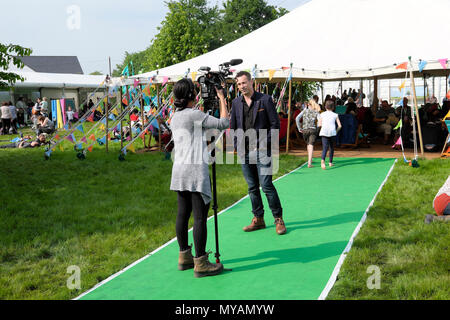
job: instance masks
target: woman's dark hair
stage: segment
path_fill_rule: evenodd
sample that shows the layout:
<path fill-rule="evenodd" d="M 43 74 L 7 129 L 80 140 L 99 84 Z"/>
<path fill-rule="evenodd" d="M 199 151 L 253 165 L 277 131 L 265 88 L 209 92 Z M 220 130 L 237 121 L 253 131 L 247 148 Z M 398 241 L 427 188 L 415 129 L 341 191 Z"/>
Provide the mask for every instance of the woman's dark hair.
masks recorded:
<path fill-rule="evenodd" d="M 191 79 L 183 78 L 176 83 L 173 89 L 173 91 L 175 99 L 174 104 L 178 109 L 182 109 L 186 108 L 190 101 L 194 101 L 195 97 L 195 88 L 193 83 Z"/>

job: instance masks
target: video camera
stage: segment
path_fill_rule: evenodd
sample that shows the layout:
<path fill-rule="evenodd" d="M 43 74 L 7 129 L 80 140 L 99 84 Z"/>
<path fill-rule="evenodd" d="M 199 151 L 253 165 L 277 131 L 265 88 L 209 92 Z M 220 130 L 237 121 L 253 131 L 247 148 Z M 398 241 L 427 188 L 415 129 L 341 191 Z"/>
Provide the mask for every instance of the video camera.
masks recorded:
<path fill-rule="evenodd" d="M 219 65 L 219 71 L 211 71 L 211 67 L 202 67 L 198 70 L 204 74 L 197 79 L 200 85 L 201 93 L 201 97 L 204 102 L 204 112 L 214 115 L 215 111 L 219 109 L 219 101 L 217 95 L 216 88 L 219 89 L 226 90 L 221 85 L 226 82 L 226 80 L 232 73 L 229 67 L 241 64 L 244 61 L 241 59 L 232 59 L 231 61 L 223 63 Z"/>

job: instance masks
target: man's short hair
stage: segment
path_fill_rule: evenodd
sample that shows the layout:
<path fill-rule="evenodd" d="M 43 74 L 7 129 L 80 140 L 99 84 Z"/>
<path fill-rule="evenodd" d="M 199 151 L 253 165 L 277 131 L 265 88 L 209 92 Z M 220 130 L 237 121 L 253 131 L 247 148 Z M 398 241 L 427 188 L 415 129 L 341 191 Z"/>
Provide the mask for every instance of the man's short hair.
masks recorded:
<path fill-rule="evenodd" d="M 236 79 L 245 75 L 249 81 L 252 79 L 251 74 L 249 72 L 245 71 L 241 71 L 239 72 L 238 72 L 235 78 L 236 78 Z"/>

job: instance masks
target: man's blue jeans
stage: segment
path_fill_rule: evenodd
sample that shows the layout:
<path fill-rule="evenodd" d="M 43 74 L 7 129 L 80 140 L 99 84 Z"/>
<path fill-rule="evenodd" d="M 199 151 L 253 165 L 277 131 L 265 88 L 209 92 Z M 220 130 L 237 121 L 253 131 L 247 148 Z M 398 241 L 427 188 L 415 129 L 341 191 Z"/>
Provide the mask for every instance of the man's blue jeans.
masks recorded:
<path fill-rule="evenodd" d="M 275 219 L 276 218 L 282 218 L 282 208 L 278 194 L 272 182 L 271 163 L 265 163 L 260 161 L 259 157 L 253 164 L 249 164 L 248 154 L 245 158 L 245 163 L 242 163 L 242 169 L 244 177 L 248 185 L 248 190 L 252 206 L 252 211 L 255 217 L 259 218 L 264 216 L 264 208 L 259 188 L 261 187 L 266 196 L 270 208 Z"/>

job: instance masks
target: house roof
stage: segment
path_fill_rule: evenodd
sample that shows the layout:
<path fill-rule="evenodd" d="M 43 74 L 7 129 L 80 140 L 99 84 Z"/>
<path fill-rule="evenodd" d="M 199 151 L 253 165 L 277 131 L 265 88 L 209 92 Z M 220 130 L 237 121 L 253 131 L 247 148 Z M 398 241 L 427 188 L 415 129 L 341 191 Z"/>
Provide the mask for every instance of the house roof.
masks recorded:
<path fill-rule="evenodd" d="M 20 58 L 24 63 L 24 64 L 35 72 L 44 73 L 72 74 L 84 74 L 79 61 L 76 56 L 26 56 Z"/>

